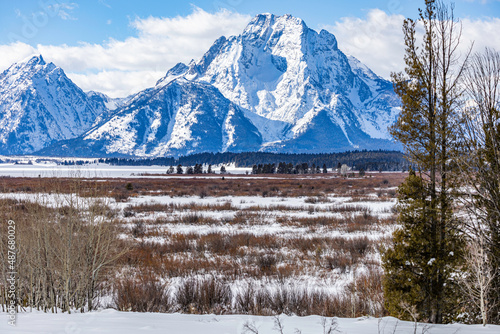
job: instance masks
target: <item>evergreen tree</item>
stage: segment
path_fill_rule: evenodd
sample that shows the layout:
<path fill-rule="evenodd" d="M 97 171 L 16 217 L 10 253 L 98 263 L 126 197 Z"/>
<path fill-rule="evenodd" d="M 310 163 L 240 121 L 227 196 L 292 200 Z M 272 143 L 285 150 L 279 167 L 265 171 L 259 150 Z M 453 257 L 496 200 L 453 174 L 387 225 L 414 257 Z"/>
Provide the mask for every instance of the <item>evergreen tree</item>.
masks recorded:
<path fill-rule="evenodd" d="M 302 166 L 302 172 L 305 174 L 309 173 L 309 168 L 308 163 L 303 163 Z"/>
<path fill-rule="evenodd" d="M 183 174 L 184 172 L 181 164 L 180 163 L 177 167 L 177 174 Z"/>
<path fill-rule="evenodd" d="M 301 164 L 297 164 L 295 167 L 295 174 L 301 174 L 303 173 L 302 166 Z"/>
<path fill-rule="evenodd" d="M 411 170 L 405 182 L 398 188 L 398 222 L 401 227 L 393 233 L 393 247 L 384 251 L 382 259 L 385 274 L 383 282 L 387 310 L 393 315 L 401 319 L 427 321 L 433 318 L 437 302 L 442 314 L 446 315 L 444 320 L 453 315 L 458 305 L 458 289 L 452 277 L 461 260 L 461 254 L 463 246 L 456 230 L 451 230 L 446 241 L 440 244 L 441 247 L 437 253 L 434 242 L 435 227 L 429 217 L 437 215 L 428 191 L 428 182 Z"/>
<path fill-rule="evenodd" d="M 285 174 L 286 172 L 286 164 L 284 162 L 280 162 L 278 165 L 277 171 L 275 171 L 279 174 Z"/>
<path fill-rule="evenodd" d="M 401 142 L 411 162 L 419 168 L 424 177 L 411 174 L 401 189 L 399 220 L 403 228 L 394 233 L 394 248 L 388 250 L 384 255 L 386 305 L 392 314 L 408 318 L 411 312 L 417 312 L 419 320 L 437 323 L 451 320 L 457 311 L 456 293 L 452 288 L 452 273 L 460 265 L 461 242 L 457 230 L 457 221 L 451 211 L 453 200 L 451 193 L 454 185 L 449 180 L 449 162 L 453 155 L 452 150 L 456 142 L 453 120 L 456 119 L 457 102 L 460 95 L 460 79 L 465 65 L 458 64 L 456 52 L 460 37 L 459 29 L 451 11 L 443 4 L 434 0 L 425 0 L 426 8 L 420 12 L 419 21 L 425 29 L 421 47 L 417 47 L 416 21 L 406 18 L 403 28 L 406 50 L 405 56 L 406 74 L 393 74 L 394 87 L 402 102 L 402 110 L 396 123 L 391 129 L 392 135 Z M 401 307 L 402 297 L 409 295 L 406 306 Z M 412 282 L 403 283 L 405 277 Z"/>
<path fill-rule="evenodd" d="M 252 174 L 254 174 L 254 175 L 258 173 L 258 169 L 257 165 L 254 164 L 252 167 Z"/>
<path fill-rule="evenodd" d="M 195 164 L 194 170 L 194 174 L 201 174 L 203 173 L 203 169 L 202 164 Z"/>

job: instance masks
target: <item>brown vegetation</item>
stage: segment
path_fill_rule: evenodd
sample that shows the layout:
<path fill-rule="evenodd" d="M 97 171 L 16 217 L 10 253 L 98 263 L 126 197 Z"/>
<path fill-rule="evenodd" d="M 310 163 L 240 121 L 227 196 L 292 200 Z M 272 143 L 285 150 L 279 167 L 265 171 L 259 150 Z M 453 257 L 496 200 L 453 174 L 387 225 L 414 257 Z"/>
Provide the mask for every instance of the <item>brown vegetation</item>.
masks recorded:
<path fill-rule="evenodd" d="M 281 314 L 340 316 L 384 315 L 381 293 L 379 264 L 376 259 L 379 246 L 377 241 L 366 236 L 369 231 L 378 233 L 395 222 L 391 212 L 382 219 L 358 202 L 392 200 L 394 188 L 403 177 L 400 173 L 381 174 L 355 179 L 315 176 L 256 178 L 206 178 L 124 179 L 100 180 L 6 178 L 0 179 L 0 189 L 6 193 L 21 192 L 35 195 L 29 200 L 0 199 L 2 222 L 12 218 L 18 226 L 19 264 L 19 305 L 47 311 L 92 310 L 99 302 L 99 296 L 113 296 L 112 306 L 120 310 L 151 312 Z M 292 206 L 283 204 L 238 206 L 229 200 L 223 202 L 175 204 L 144 203 L 124 206 L 120 212 L 112 199 L 119 201 L 146 194 L 151 195 L 247 196 L 304 197 L 304 205 Z M 362 272 L 341 294 L 291 283 L 302 277 L 309 277 L 326 283 L 357 272 Z M 180 225 L 204 228 L 225 226 L 225 230 L 178 232 L 170 230 Z M 291 231 L 284 234 L 260 230 L 268 224 L 278 225 Z M 334 196 L 350 197 L 352 203 L 335 204 Z M 5 286 L 0 283 L 0 304 L 5 304 Z M 224 215 L 223 219 L 214 218 L 206 213 Z M 1 269 L 4 276 L 7 271 L 5 261 Z M 2 233 L 2 248 L 7 241 Z"/>

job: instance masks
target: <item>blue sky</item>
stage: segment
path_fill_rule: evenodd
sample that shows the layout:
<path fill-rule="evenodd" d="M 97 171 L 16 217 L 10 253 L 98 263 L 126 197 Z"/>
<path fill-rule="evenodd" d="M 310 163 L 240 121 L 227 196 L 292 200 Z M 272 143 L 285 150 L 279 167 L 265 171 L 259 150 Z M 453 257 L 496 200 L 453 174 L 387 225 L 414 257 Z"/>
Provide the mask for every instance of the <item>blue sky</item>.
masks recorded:
<path fill-rule="evenodd" d="M 110 38 L 123 39 L 136 33 L 130 22 L 137 18 L 188 16 L 196 6 L 208 12 L 215 12 L 223 7 L 232 11 L 253 16 L 259 13 L 267 12 L 279 15 L 290 14 L 303 18 L 311 28 L 316 29 L 325 25 L 330 25 L 344 17 L 364 17 L 370 9 L 377 8 L 391 14 L 401 14 L 407 17 L 416 17 L 417 9 L 423 5 L 422 0 L 369 0 L 357 1 L 335 0 L 294 0 L 282 1 L 260 0 L 195 0 L 191 1 L 125 0 L 75 0 L 68 2 L 52 0 L 30 0 L 12 1 L 2 0 L 0 6 L 0 44 L 6 44 L 16 39 L 34 46 L 38 44 L 59 44 L 76 45 L 80 42 L 100 43 Z M 500 16 L 500 1 L 475 1 L 457 0 L 456 5 L 456 16 L 463 18 L 482 18 L 486 16 Z M 59 5 L 64 7 L 59 9 L 62 14 L 55 14 L 55 8 L 50 6 Z M 23 34 L 27 30 L 31 33 Z"/>
<path fill-rule="evenodd" d="M 116 0 L 24 0 L 16 1 L 0 0 L 0 71 L 31 54 L 42 53 L 46 59 L 63 68 L 73 80 L 85 90 L 99 90 L 114 96 L 122 96 L 152 85 L 172 66 L 179 61 L 185 62 L 200 57 L 219 35 L 239 34 L 251 17 L 259 13 L 268 12 L 280 15 L 288 13 L 301 18 L 313 29 L 325 28 L 337 36 L 340 49 L 359 58 L 379 74 L 385 77 L 393 70 L 400 70 L 402 65 L 401 23 L 404 17 L 417 17 L 417 8 L 423 6 L 424 0 L 365 0 L 361 1 L 331 0 L 293 0 L 283 1 L 261 0 L 194 0 L 190 1 Z M 500 48 L 500 0 L 455 0 L 455 14 L 464 21 L 465 39 L 476 41 L 476 46 L 488 46 Z"/>

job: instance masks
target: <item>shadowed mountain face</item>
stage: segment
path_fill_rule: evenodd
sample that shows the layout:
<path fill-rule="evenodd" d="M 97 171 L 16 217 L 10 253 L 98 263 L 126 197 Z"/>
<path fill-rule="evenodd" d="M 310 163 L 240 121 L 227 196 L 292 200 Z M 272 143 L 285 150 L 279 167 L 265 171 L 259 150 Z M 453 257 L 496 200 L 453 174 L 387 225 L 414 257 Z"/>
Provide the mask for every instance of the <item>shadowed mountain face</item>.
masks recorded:
<path fill-rule="evenodd" d="M 25 149 L 35 151 L 59 139 L 71 139 L 53 144 L 40 152 L 44 154 L 146 156 L 183 155 L 202 152 L 255 151 L 316 153 L 363 149 L 399 149 L 398 145 L 391 141 L 387 129 L 395 120 L 399 111 L 399 101 L 392 89 L 391 83 L 379 77 L 353 57 L 348 57 L 339 50 L 335 37 L 324 29 L 319 33 L 308 28 L 302 20 L 288 15 L 280 16 L 266 14 L 256 16 L 239 36 L 220 37 L 199 61 L 174 66 L 153 88 L 146 89 L 128 100 L 114 103 L 118 108 L 113 113 L 104 106 L 112 104 L 107 97 L 94 93 L 88 96 L 76 88 L 75 93 L 66 100 L 57 99 L 60 110 L 74 110 L 73 119 L 89 119 L 88 126 L 72 127 L 63 122 L 57 125 L 62 128 L 76 129 L 58 137 L 54 135 L 38 146 Z M 60 77 L 70 82 L 59 68 Z M 76 128 L 87 131 L 77 133 Z"/>
<path fill-rule="evenodd" d="M 97 117 L 108 110 L 101 99 L 92 100 L 66 76 L 63 70 L 52 63 L 46 63 L 40 55 L 13 65 L 0 75 L 0 154 L 27 154 L 41 149 L 57 141 L 77 137 L 90 128 L 95 122 Z"/>

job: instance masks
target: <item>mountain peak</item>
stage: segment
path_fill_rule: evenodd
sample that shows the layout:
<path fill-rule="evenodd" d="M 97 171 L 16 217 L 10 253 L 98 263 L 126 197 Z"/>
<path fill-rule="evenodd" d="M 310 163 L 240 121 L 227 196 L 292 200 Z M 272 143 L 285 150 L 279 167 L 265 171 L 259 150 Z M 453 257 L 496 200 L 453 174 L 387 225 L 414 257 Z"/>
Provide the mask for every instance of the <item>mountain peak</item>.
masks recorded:
<path fill-rule="evenodd" d="M 19 63 L 23 63 L 27 65 L 25 66 L 34 66 L 39 65 L 43 66 L 47 64 L 46 63 L 41 54 L 33 56 L 31 56 L 26 58 L 22 61 Z"/>
<path fill-rule="evenodd" d="M 328 44 L 332 46 L 333 49 L 338 49 L 338 46 L 336 38 L 333 34 L 324 29 L 322 29 L 319 34 L 319 37 L 323 40 Z"/>
<path fill-rule="evenodd" d="M 258 14 L 250 21 L 249 25 L 252 24 L 262 24 L 268 21 L 274 20 L 275 17 L 277 17 L 273 14 L 269 13 L 260 13 L 262 14 Z"/>
<path fill-rule="evenodd" d="M 24 154 L 31 153 L 45 147 L 52 142 L 77 137 L 92 126 L 98 115 L 105 111 L 104 102 L 95 101 L 89 97 L 65 75 L 63 70 L 51 62 L 47 63 L 40 54 L 28 58 L 11 66 L 0 75 L 0 110 L 9 111 L 0 114 L 0 123 L 2 127 L 0 133 L 0 154 Z"/>
<path fill-rule="evenodd" d="M 338 48 L 335 36 L 325 30 L 318 31 L 308 28 L 303 20 L 288 14 L 281 16 L 265 13 L 255 16 L 240 35 L 218 38 L 200 60 L 175 64 L 154 87 L 141 91 L 128 101 L 116 101 L 95 93 L 85 94 L 66 77 L 62 69 L 38 55 L 15 64 L 0 75 L 0 110 L 9 110 L 11 114 L 0 115 L 0 124 L 8 124 L 0 133 L 0 153 L 30 153 L 54 142 L 49 151 L 60 152 L 61 146 L 57 140 L 79 137 L 66 142 L 71 152 L 81 149 L 90 154 L 156 156 L 228 151 L 264 151 L 306 153 L 319 153 L 358 149 L 395 148 L 386 129 L 392 124 L 399 110 L 400 103 L 393 91 L 391 83 L 382 79 L 354 58 L 348 57 Z"/>
<path fill-rule="evenodd" d="M 287 14 L 280 16 L 268 13 L 263 13 L 255 16 L 250 22 L 244 30 L 243 35 L 263 36 L 267 30 L 276 25 L 292 27 L 290 26 L 296 26 L 303 30 L 309 29 L 305 23 L 302 19 L 296 17 L 290 14 Z"/>

